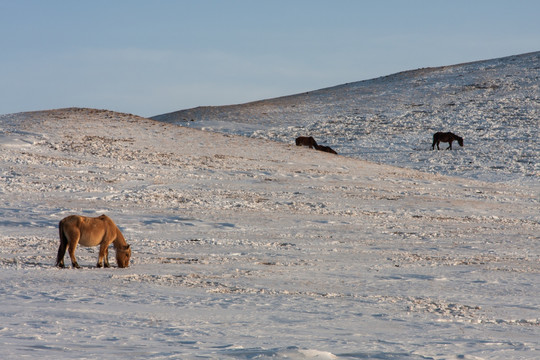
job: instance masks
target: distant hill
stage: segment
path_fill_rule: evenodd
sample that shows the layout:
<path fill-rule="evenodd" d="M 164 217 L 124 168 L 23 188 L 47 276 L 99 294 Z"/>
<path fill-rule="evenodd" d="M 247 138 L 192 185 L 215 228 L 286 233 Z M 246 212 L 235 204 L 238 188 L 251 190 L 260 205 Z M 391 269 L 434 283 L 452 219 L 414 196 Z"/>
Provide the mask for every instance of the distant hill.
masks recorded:
<path fill-rule="evenodd" d="M 355 82 L 328 88 L 287 96 L 235 105 L 221 106 L 205 106 L 173 112 L 152 117 L 153 119 L 166 122 L 213 121 L 244 123 L 272 126 L 310 121 L 334 119 L 341 117 L 351 117 L 360 119 L 377 117 L 384 118 L 402 117 L 407 115 L 417 118 L 436 115 L 444 118 L 448 116 L 462 116 L 460 105 L 474 102 L 476 108 L 486 114 L 493 112 L 516 115 L 512 99 L 518 98 L 522 107 L 520 117 L 527 117 L 527 113 L 538 107 L 538 89 L 540 73 L 540 51 L 521 55 L 455 65 L 420 69 L 403 72 L 370 80 Z"/>

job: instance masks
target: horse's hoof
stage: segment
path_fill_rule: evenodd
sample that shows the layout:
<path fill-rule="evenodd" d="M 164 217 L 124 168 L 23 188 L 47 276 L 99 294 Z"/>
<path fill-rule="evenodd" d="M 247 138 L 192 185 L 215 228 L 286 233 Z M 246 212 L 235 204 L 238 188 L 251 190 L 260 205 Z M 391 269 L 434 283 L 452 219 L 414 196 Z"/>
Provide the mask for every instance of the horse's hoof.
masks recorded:
<path fill-rule="evenodd" d="M 77 269 L 78 269 L 82 268 L 76 263 L 72 265 L 74 266 L 73 267 Z"/>

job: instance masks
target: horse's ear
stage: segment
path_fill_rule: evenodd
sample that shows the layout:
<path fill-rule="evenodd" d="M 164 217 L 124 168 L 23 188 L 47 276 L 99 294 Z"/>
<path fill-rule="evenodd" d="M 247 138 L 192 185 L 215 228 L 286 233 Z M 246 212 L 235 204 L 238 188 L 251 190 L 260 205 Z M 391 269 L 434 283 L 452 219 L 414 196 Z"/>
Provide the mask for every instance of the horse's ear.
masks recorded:
<path fill-rule="evenodd" d="M 130 247 L 129 243 L 125 248 L 126 250 L 130 248 Z"/>

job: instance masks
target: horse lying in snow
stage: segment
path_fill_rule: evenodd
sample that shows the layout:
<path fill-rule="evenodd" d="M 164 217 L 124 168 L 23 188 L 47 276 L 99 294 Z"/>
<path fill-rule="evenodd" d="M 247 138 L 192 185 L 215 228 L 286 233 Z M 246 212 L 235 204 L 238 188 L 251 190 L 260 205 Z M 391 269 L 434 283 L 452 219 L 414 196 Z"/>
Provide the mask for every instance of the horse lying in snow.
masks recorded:
<path fill-rule="evenodd" d="M 455 139 L 461 147 L 462 145 L 463 147 L 463 138 L 450 132 L 438 132 L 433 135 L 432 151 L 434 148 L 436 144 L 438 150 L 440 150 L 439 145 L 440 142 L 445 142 L 449 143 L 449 147 L 446 149 L 452 149 L 452 143 Z"/>
<path fill-rule="evenodd" d="M 94 218 L 76 215 L 71 215 L 61 220 L 59 224 L 60 245 L 58 251 L 56 266 L 64 268 L 64 256 L 67 248 L 73 268 L 80 268 L 75 256 L 75 251 L 78 243 L 83 246 L 90 247 L 100 245 L 97 267 L 109 267 L 108 254 L 108 246 L 113 243 L 115 250 L 118 267 L 123 268 L 128 267 L 131 254 L 131 250 L 121 232 L 113 221 L 105 215 Z"/>
<path fill-rule="evenodd" d="M 315 145 L 315 149 L 321 151 L 330 153 L 338 155 L 337 154 L 337 152 L 328 146 L 319 145 Z"/>
<path fill-rule="evenodd" d="M 297 146 L 309 146 L 309 148 L 313 148 L 317 146 L 317 143 L 313 137 L 309 136 L 310 137 L 301 136 L 299 137 L 297 137 L 295 141 Z"/>

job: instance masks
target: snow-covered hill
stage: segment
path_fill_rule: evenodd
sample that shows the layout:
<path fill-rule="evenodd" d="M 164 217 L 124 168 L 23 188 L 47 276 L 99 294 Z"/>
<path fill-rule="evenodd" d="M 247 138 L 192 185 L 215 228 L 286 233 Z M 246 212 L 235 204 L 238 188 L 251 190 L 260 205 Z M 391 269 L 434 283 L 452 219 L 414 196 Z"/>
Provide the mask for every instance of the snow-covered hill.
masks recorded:
<path fill-rule="evenodd" d="M 89 109 L 66 109 L 0 116 L 0 339 L 2 359 L 38 358 L 195 359 L 259 359 L 276 358 L 299 359 L 503 359 L 540 357 L 540 281 L 538 192 L 528 184 L 487 183 L 383 165 L 265 140 L 201 131 L 128 115 Z M 96 269 L 97 249 L 78 248 L 77 253 L 82 270 L 55 268 L 59 220 L 72 213 L 96 216 L 105 213 L 117 222 L 134 251 L 130 268 Z"/>
<path fill-rule="evenodd" d="M 274 140 L 291 144 L 298 135 L 312 135 L 321 143 L 329 145 L 343 155 L 430 172 L 495 182 L 538 183 L 540 150 L 539 130 L 540 122 L 540 51 L 511 57 L 443 67 L 421 69 L 296 95 L 238 105 L 217 107 L 202 107 L 156 116 L 157 120 L 171 122 L 186 126 Z M 431 152 L 432 134 L 438 131 L 452 131 L 465 138 L 465 146 L 460 149 L 456 144 L 454 152 Z"/>

